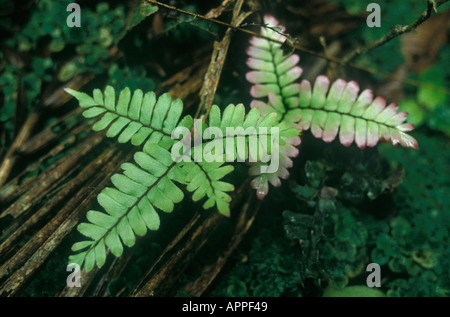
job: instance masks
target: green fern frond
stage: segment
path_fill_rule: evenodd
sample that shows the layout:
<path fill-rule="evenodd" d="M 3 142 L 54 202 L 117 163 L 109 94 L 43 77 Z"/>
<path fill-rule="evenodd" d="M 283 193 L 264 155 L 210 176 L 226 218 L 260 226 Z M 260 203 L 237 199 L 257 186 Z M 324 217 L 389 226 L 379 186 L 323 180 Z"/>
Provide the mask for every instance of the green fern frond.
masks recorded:
<path fill-rule="evenodd" d="M 183 110 L 183 105 L 182 101 L 178 99 L 173 101 L 171 97 L 168 93 L 164 94 L 157 98 L 154 92 L 148 92 L 144 95 L 141 89 L 135 90 L 132 95 L 129 88 L 126 88 L 121 91 L 116 102 L 116 94 L 113 87 L 107 86 L 103 94 L 99 89 L 94 89 L 92 98 L 85 93 L 66 88 L 65 91 L 77 98 L 81 107 L 86 109 L 83 113 L 83 117 L 90 118 L 102 116 L 91 128 L 95 131 L 106 130 L 106 136 L 111 138 L 118 136 L 119 143 L 125 143 L 129 141 L 136 146 L 140 145 L 147 140 L 153 143 L 157 143 L 166 148 L 169 148 L 173 142 L 171 135 L 174 128 L 178 126 Z"/>
<path fill-rule="evenodd" d="M 234 170 L 233 166 L 223 164 L 227 161 L 224 152 L 218 161 L 197 160 L 181 160 L 186 156 L 193 158 L 196 151 L 200 150 L 207 154 L 212 141 L 207 141 L 198 146 L 189 141 L 188 147 L 175 156 L 173 152 L 175 141 L 171 136 L 176 128 L 182 128 L 182 140 L 195 126 L 193 118 L 187 115 L 180 121 L 183 106 L 180 100 L 172 101 L 170 95 L 165 94 L 157 98 L 153 92 L 143 94 L 140 90 L 136 90 L 132 98 L 129 89 L 122 90 L 116 104 L 114 88 L 108 86 L 103 95 L 98 89 L 94 90 L 93 97 L 70 89 L 65 90 L 78 99 L 82 108 L 86 108 L 82 115 L 89 118 L 103 115 L 92 127 L 96 131 L 105 130 L 108 137 L 118 137 L 120 143 L 130 141 L 135 145 L 140 145 L 145 142 L 142 151 L 135 152 L 134 163 L 122 163 L 122 173 L 115 174 L 110 178 L 113 186 L 104 188 L 97 197 L 97 201 L 104 211 L 91 210 L 87 211 L 87 222 L 78 225 L 78 231 L 89 239 L 74 244 L 72 250 L 76 253 L 70 256 L 69 261 L 84 266 L 86 271 L 91 271 L 96 264 L 99 268 L 104 265 L 108 248 L 114 256 L 121 256 L 125 246 L 131 247 L 135 244 L 136 236 L 144 236 L 148 230 L 157 230 L 160 225 L 158 210 L 169 213 L 185 197 L 179 185 L 185 185 L 188 192 L 192 192 L 192 198 L 195 202 L 206 198 L 202 208 L 206 209 L 216 206 L 220 213 L 229 217 L 231 196 L 227 193 L 234 190 L 234 186 L 222 179 Z M 239 156 L 248 159 L 247 145 L 251 144 L 247 129 L 251 128 L 259 134 L 278 124 L 275 113 L 261 117 L 258 109 L 252 109 L 247 115 L 243 105 L 229 105 L 222 113 L 217 105 L 211 108 L 210 127 L 219 131 L 222 137 L 217 140 L 226 146 L 232 147 L 232 160 Z M 227 142 L 231 138 L 245 138 L 244 151 L 236 141 L 231 145 Z M 257 137 L 258 146 L 271 149 Z M 235 134 L 230 135 L 227 128 L 235 128 Z M 209 126 L 201 123 L 202 132 Z"/>
<path fill-rule="evenodd" d="M 235 169 L 232 165 L 227 165 L 223 166 L 223 162 L 188 162 L 183 164 L 182 169 L 186 176 L 187 188 L 188 191 L 193 193 L 192 197 L 193 201 L 198 201 L 207 196 L 207 199 L 202 208 L 207 209 L 216 206 L 220 213 L 226 216 L 230 216 L 230 207 L 231 197 L 226 192 L 234 191 L 234 186 L 226 182 L 220 180 Z"/>
<path fill-rule="evenodd" d="M 96 264 L 99 268 L 105 263 L 107 246 L 115 256 L 121 256 L 123 252 L 123 245 L 130 247 L 135 244 L 136 236 L 144 236 L 148 230 L 158 230 L 160 223 L 159 215 L 156 210 L 158 209 L 168 213 L 172 212 L 174 205 L 182 200 L 184 196 L 183 192 L 174 182 L 184 183 L 186 178 L 185 172 L 173 161 L 170 152 L 157 144 L 149 143 L 147 147 L 147 152 L 138 152 L 133 156 L 136 164 L 130 163 L 122 164 L 123 173 L 114 175 L 110 178 L 115 188 L 105 187 L 97 197 L 98 202 L 106 212 L 92 210 L 88 211 L 87 216 L 88 223 L 80 223 L 77 230 L 90 240 L 75 243 L 71 250 L 75 252 L 85 250 L 69 257 L 70 263 L 76 263 L 82 266 L 84 261 L 86 271 L 90 271 Z"/>
<path fill-rule="evenodd" d="M 262 117 L 258 108 L 251 109 L 246 116 L 245 107 L 241 104 L 235 105 L 231 104 L 226 107 L 222 113 L 217 105 L 212 106 L 209 116 L 209 128 L 219 128 L 224 139 L 223 148 L 225 149 L 227 161 L 233 161 L 237 160 L 241 162 L 248 160 L 255 161 L 259 161 L 262 155 L 266 154 L 270 156 L 271 150 L 270 138 L 272 135 L 272 128 L 280 128 L 278 125 L 277 115 L 274 113 L 270 113 Z M 221 138 L 215 138 L 217 142 Z"/>
<path fill-rule="evenodd" d="M 281 42 L 288 40 L 282 33 L 286 30 L 272 15 L 264 15 L 264 21 L 265 27 L 261 27 L 261 34 L 267 38 L 252 37 L 247 52 L 248 56 L 247 65 L 251 70 L 246 74 L 246 78 L 252 85 L 250 91 L 251 96 L 255 98 L 250 104 L 253 109 L 259 109 L 262 115 L 276 113 L 280 127 L 285 131 L 280 134 L 280 163 L 277 171 L 269 173 L 261 173 L 261 163 L 255 163 L 249 170 L 250 175 L 255 176 L 251 183 L 259 199 L 263 199 L 269 192 L 269 183 L 276 187 L 281 186 L 281 180 L 289 177 L 288 169 L 293 165 L 292 158 L 297 156 L 299 152 L 297 147 L 301 142 L 298 124 L 301 118 L 301 110 L 298 104 L 298 98 L 300 85 L 296 82 L 303 72 L 302 68 L 297 65 L 300 59 L 297 54 L 287 53 L 282 49 L 282 45 L 267 39 L 268 37 Z"/>

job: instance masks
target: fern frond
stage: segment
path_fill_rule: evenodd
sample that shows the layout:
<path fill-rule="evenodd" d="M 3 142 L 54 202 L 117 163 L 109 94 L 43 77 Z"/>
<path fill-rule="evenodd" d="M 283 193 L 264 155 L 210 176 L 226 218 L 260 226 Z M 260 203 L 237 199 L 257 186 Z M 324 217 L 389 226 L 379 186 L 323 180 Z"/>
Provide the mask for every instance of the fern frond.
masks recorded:
<path fill-rule="evenodd" d="M 276 186 L 281 186 L 280 177 L 285 178 L 289 175 L 286 169 L 292 166 L 292 161 L 289 157 L 298 155 L 298 149 L 291 144 L 297 145 L 300 143 L 299 130 L 293 127 L 291 123 L 283 122 L 279 123 L 275 112 L 270 112 L 262 116 L 258 108 L 252 108 L 244 121 L 245 108 L 241 105 L 234 106 L 230 105 L 224 110 L 222 118 L 220 116 L 220 110 L 216 107 L 211 108 L 209 127 L 220 127 L 224 130 L 230 127 L 247 129 L 250 128 L 255 128 L 256 138 L 252 146 L 249 135 L 244 133 L 242 138 L 243 146 L 235 145 L 236 152 L 233 153 L 232 157 L 233 161 L 236 157 L 241 160 L 246 160 L 251 159 L 252 165 L 249 170 L 249 174 L 253 176 L 262 175 L 250 183 L 257 191 L 257 195 L 261 200 L 267 193 L 267 181 Z M 279 164 L 276 172 L 263 172 L 266 164 L 261 161 L 262 155 L 272 155 L 272 148 L 275 144 L 270 143 L 275 140 L 279 157 Z M 276 138 L 272 139 L 271 128 L 278 128 L 278 134 Z M 223 130 L 224 136 L 229 137 Z"/>
<path fill-rule="evenodd" d="M 188 178 L 192 179 L 187 188 L 190 191 L 195 191 L 193 197 L 194 201 L 200 199 L 206 194 L 208 198 L 203 207 L 208 208 L 217 205 L 219 211 L 225 215 L 229 215 L 229 204 L 231 197 L 224 192 L 235 189 L 232 185 L 219 180 L 233 170 L 233 166 L 227 165 L 223 166 L 223 161 L 259 161 L 262 155 L 270 155 L 271 147 L 271 128 L 276 127 L 278 123 L 275 113 L 270 113 L 262 117 L 259 110 L 255 108 L 250 110 L 246 116 L 245 107 L 241 104 L 235 105 L 229 104 L 222 113 L 218 106 L 213 105 L 210 111 L 209 118 L 209 125 L 207 128 L 212 129 L 216 128 L 213 141 L 207 142 L 202 149 L 204 154 L 218 154 L 220 162 L 203 162 L 187 164 L 186 166 L 189 170 L 189 174 Z M 214 142 L 221 142 L 219 153 L 211 153 L 218 150 L 218 144 Z"/>
<path fill-rule="evenodd" d="M 256 176 L 251 182 L 251 187 L 255 189 L 258 198 L 262 200 L 268 193 L 269 189 L 269 183 L 275 187 L 281 186 L 281 179 L 286 179 L 289 177 L 289 173 L 288 169 L 293 166 L 293 162 L 291 158 L 298 156 L 299 152 L 297 147 L 301 142 L 300 138 L 298 135 L 298 129 L 296 135 L 292 131 L 290 128 L 285 130 L 292 135 L 287 134 L 287 135 L 281 137 L 285 144 L 280 144 L 279 149 L 279 165 L 277 171 L 270 173 L 261 173 L 262 169 L 261 167 L 262 163 L 261 162 L 253 163 L 248 172 L 252 176 Z"/>
<path fill-rule="evenodd" d="M 340 142 L 347 147 L 354 142 L 359 148 L 372 147 L 376 145 L 379 140 L 390 141 L 395 145 L 400 144 L 406 147 L 418 148 L 417 141 L 406 133 L 414 129 L 413 124 L 405 123 L 407 112 L 396 113 L 398 108 L 394 103 L 386 107 L 386 102 L 381 96 L 374 99 L 372 91 L 366 89 L 358 97 L 359 85 L 353 81 L 348 83 L 341 79 L 335 81 L 328 92 L 329 80 L 324 76 L 318 76 L 313 89 L 308 81 L 304 80 L 299 84 L 294 82 L 301 76 L 302 70 L 296 65 L 300 59 L 296 54 L 285 54 L 278 43 L 274 43 L 265 39 L 253 37 L 250 41 L 250 46 L 247 51 L 249 57 L 246 64 L 252 69 L 246 76 L 247 80 L 254 85 L 250 88 L 250 94 L 256 98 L 266 98 L 266 100 L 253 100 L 250 106 L 259 108 L 262 114 L 276 113 L 280 122 L 286 123 L 301 130 L 306 130 L 310 128 L 313 135 L 327 142 L 333 141 L 339 132 Z M 277 173 L 261 175 L 257 173 L 259 162 L 249 171 L 253 175 L 259 175 L 252 181 L 252 185 L 257 191 L 258 197 L 262 199 L 268 192 L 268 182 L 275 186 L 280 186 L 280 178 L 287 178 L 289 174 L 287 169 L 292 166 L 291 158 L 299 155 L 296 146 L 301 142 L 297 136 L 289 139 L 285 138 L 286 144 L 280 147 L 280 155 L 284 158 Z M 261 33 L 266 36 L 279 41 L 285 41 L 286 37 L 280 33 L 284 32 L 284 27 L 279 25 L 278 21 L 269 15 L 265 15 L 264 22 L 267 27 L 261 27 Z"/>
<path fill-rule="evenodd" d="M 245 107 L 241 104 L 235 105 L 231 104 L 226 107 L 222 114 L 218 106 L 214 105 L 211 109 L 209 116 L 209 124 L 208 128 L 216 128 L 220 129 L 223 139 L 223 146 L 226 156 L 226 161 L 233 161 L 237 160 L 241 162 L 248 160 L 253 161 L 259 161 L 262 155 L 270 155 L 270 147 L 271 128 L 276 127 L 278 123 L 276 114 L 270 113 L 261 117 L 259 109 L 251 109 L 246 116 Z M 215 138 L 217 142 L 221 138 Z"/>
<path fill-rule="evenodd" d="M 220 213 L 226 216 L 230 216 L 230 207 L 231 197 L 226 192 L 234 191 L 234 185 L 220 180 L 235 169 L 232 165 L 227 165 L 223 166 L 223 162 L 188 162 L 182 164 L 182 169 L 186 176 L 185 180 L 187 184 L 187 190 L 193 193 L 192 197 L 193 201 L 198 201 L 207 196 L 207 199 L 202 208 L 207 209 L 216 206 Z"/>
<path fill-rule="evenodd" d="M 300 91 L 300 85 L 295 82 L 302 74 L 302 69 L 297 65 L 300 59 L 298 55 L 284 52 L 281 44 L 262 38 L 252 37 L 247 52 L 249 56 L 247 64 L 251 71 L 246 74 L 246 79 L 253 84 L 249 92 L 255 99 L 251 103 L 251 107 L 259 109 L 262 116 L 272 113 L 276 114 L 279 122 L 286 131 L 293 129 L 299 130 L 298 123 L 301 117 L 301 111 L 298 107 L 298 95 Z M 254 164 L 249 171 L 250 175 L 258 177 L 252 180 L 251 185 L 256 191 L 258 199 L 262 199 L 267 195 L 269 188 L 269 183 L 276 187 L 281 186 L 281 179 L 287 179 L 289 175 L 288 169 L 293 166 L 292 158 L 298 156 L 299 152 L 297 146 L 302 142 L 297 133 L 288 133 L 281 137 L 279 150 L 280 162 L 277 172 L 261 174 L 261 163 Z M 286 30 L 274 17 L 265 14 L 264 19 L 265 27 L 261 27 L 261 34 L 278 41 L 285 41 L 287 37 L 281 34 Z M 266 100 L 259 99 L 266 98 Z"/>
<path fill-rule="evenodd" d="M 417 140 L 405 133 L 415 129 L 411 123 L 405 123 L 407 112 L 397 112 L 398 106 L 392 103 L 386 107 L 386 100 L 381 97 L 374 98 L 371 90 L 367 89 L 359 94 L 359 86 L 355 81 L 347 82 L 341 79 L 336 80 L 329 88 L 330 82 L 326 76 L 318 76 L 313 88 L 307 80 L 302 81 L 299 96 L 299 105 L 301 109 L 302 118 L 299 124 L 303 130 L 311 129 L 311 133 L 317 138 L 321 138 L 326 142 L 331 142 L 339 135 L 339 140 L 345 146 L 350 146 L 354 141 L 359 148 L 374 147 L 379 140 L 391 141 L 393 145 L 400 144 L 405 147 L 418 148 Z"/>
<path fill-rule="evenodd" d="M 113 87 L 107 86 L 103 94 L 99 89 L 94 89 L 92 98 L 85 93 L 66 88 L 65 91 L 72 95 L 78 100 L 81 108 L 87 108 L 83 113 L 84 118 L 92 118 L 102 116 L 91 128 L 95 131 L 106 130 L 106 137 L 118 137 L 119 143 L 125 143 L 129 141 L 134 145 L 138 146 L 147 140 L 152 143 L 157 143 L 168 149 L 173 142 L 171 135 L 173 130 L 179 123 L 183 109 L 183 105 L 182 101 L 178 99 L 173 101 L 171 97 L 168 93 L 164 94 L 157 98 L 154 92 L 148 92 L 144 95 L 141 89 L 135 90 L 132 95 L 129 88 L 126 88 L 121 91 L 116 102 L 116 94 Z"/>
<path fill-rule="evenodd" d="M 86 116 L 90 118 L 92 113 L 111 113 L 118 116 L 114 120 L 127 120 L 122 134 L 134 123 L 140 125 L 140 129 L 152 129 L 152 135 L 165 133 L 171 136 L 171 142 L 164 141 L 164 138 L 149 138 L 141 150 L 134 154 L 134 163 L 122 163 L 122 173 L 115 174 L 110 178 L 114 187 L 104 188 L 97 197 L 98 202 L 104 211 L 91 210 L 86 213 L 88 222 L 78 225 L 78 231 L 89 239 L 74 244 L 72 250 L 77 253 L 70 256 L 69 261 L 84 266 L 86 271 L 90 271 L 95 265 L 102 267 L 106 260 L 106 250 L 110 248 L 112 255 L 121 256 L 125 246 L 131 247 L 135 244 L 136 236 L 144 236 L 148 230 L 157 230 L 161 224 L 157 210 L 172 212 L 174 205 L 182 200 L 184 196 L 183 192 L 176 183 L 186 185 L 186 189 L 192 193 L 192 200 L 197 201 L 207 197 L 202 208 L 206 209 L 216 206 L 220 213 L 229 216 L 231 196 L 227 192 L 234 190 L 234 186 L 222 180 L 227 175 L 233 171 L 233 165 L 224 165 L 226 153 L 222 153 L 223 159 L 218 161 L 208 161 L 182 160 L 184 156 L 194 157 L 194 153 L 200 148 L 204 153 L 210 142 L 191 147 L 190 141 L 186 149 L 174 156 L 175 141 L 169 128 L 182 128 L 182 140 L 194 125 L 194 120 L 189 116 L 185 116 L 180 122 L 178 114 L 170 119 L 170 112 L 174 103 L 167 94 L 151 102 L 154 106 L 152 117 L 142 112 L 148 110 L 148 101 L 143 98 L 142 102 L 128 103 L 128 97 L 119 97 L 119 101 L 112 111 L 113 101 L 104 102 L 105 107 L 98 106 L 103 104 L 98 91 L 94 90 L 94 99 L 85 94 L 74 91 L 69 92 L 80 100 L 80 105 L 90 111 Z M 211 110 L 210 125 L 223 136 L 217 140 L 229 147 L 229 128 L 234 128 L 237 133 L 233 138 L 247 138 L 246 129 L 251 128 L 258 133 L 260 129 L 273 127 L 277 122 L 275 113 L 261 118 L 258 109 L 253 109 L 246 115 L 244 105 L 229 105 L 223 112 L 215 105 Z M 234 158 L 242 153 L 248 158 L 241 150 L 237 141 L 232 146 Z M 131 112 L 141 106 L 139 117 Z M 115 129 L 114 135 L 118 135 L 117 128 L 113 128 L 114 123 L 106 130 Z M 113 92 L 108 87 L 105 96 Z M 127 90 L 123 90 L 120 96 L 127 95 Z M 156 116 L 161 120 L 153 121 Z M 202 124 L 200 129 L 207 127 Z M 152 92 L 145 95 L 152 96 Z M 103 123 L 102 128 L 107 128 Z"/>
<path fill-rule="evenodd" d="M 246 116 L 245 107 L 241 104 L 236 105 L 230 104 L 222 112 L 218 106 L 213 105 L 209 115 L 209 125 L 203 124 L 195 129 L 195 133 L 214 140 L 206 141 L 200 148 L 204 160 L 185 163 L 183 167 L 187 172 L 187 190 L 193 192 L 193 201 L 201 200 L 206 194 L 208 198 L 204 205 L 205 209 L 217 205 L 218 211 L 225 215 L 229 216 L 229 204 L 232 198 L 225 192 L 234 190 L 234 186 L 220 180 L 234 169 L 231 165 L 223 165 L 224 161 L 232 162 L 236 160 L 242 162 L 246 161 L 257 162 L 264 156 L 271 154 L 272 130 L 270 129 L 279 126 L 275 113 L 270 113 L 263 117 L 257 108 L 251 109 Z M 191 156 L 195 159 L 198 148 L 194 146 Z M 288 133 L 298 134 L 298 130 L 292 129 Z M 285 135 L 288 131 L 282 128 L 281 135 Z M 262 169 L 262 163 L 257 167 Z"/>
<path fill-rule="evenodd" d="M 248 55 L 247 64 L 251 71 L 246 74 L 246 78 L 250 83 L 254 84 L 250 90 L 251 97 L 257 98 L 250 103 L 252 108 L 256 107 L 260 109 L 262 115 L 269 113 L 275 112 L 278 116 L 279 121 L 297 122 L 300 118 L 298 107 L 298 102 L 299 84 L 295 82 L 301 75 L 303 71 L 301 67 L 297 66 L 300 58 L 297 54 L 290 54 L 283 51 L 281 44 L 263 38 L 253 37 L 250 40 L 250 45 L 247 50 Z M 281 34 L 286 30 L 274 17 L 265 14 L 264 19 L 264 24 L 268 27 L 261 27 L 261 34 L 272 39 L 284 42 L 287 37 Z M 258 100 L 268 96 L 268 103 Z"/>
<path fill-rule="evenodd" d="M 157 230 L 160 224 L 160 220 L 156 209 L 169 213 L 173 210 L 175 204 L 181 201 L 184 196 L 183 192 L 174 182 L 185 183 L 185 173 L 172 159 L 170 152 L 157 144 L 148 143 L 144 152 L 137 152 L 134 156 L 136 164 L 128 163 L 122 164 L 123 173 L 114 175 L 110 178 L 115 188 L 105 187 L 97 197 L 98 202 L 103 208 L 105 212 L 93 210 L 88 211 L 87 216 L 88 223 L 80 223 L 77 230 L 90 240 L 75 243 L 71 249 L 75 252 L 80 252 L 69 257 L 69 263 L 76 263 L 82 266 L 85 262 L 85 270 L 90 271 L 96 264 L 99 268 L 106 262 L 106 246 L 116 256 L 121 256 L 123 252 L 123 245 L 130 247 L 135 244 L 136 236 L 144 236 L 148 230 Z"/>

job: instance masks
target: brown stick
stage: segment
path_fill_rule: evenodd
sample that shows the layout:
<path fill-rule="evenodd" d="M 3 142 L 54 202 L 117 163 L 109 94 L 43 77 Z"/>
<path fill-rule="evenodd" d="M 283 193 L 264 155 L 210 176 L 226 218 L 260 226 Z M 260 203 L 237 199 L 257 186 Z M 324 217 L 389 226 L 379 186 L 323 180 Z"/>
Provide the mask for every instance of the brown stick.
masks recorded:
<path fill-rule="evenodd" d="M 188 100 L 189 96 L 193 96 L 197 97 L 196 93 L 201 89 L 203 82 L 204 75 L 208 68 L 207 59 L 201 59 L 199 64 L 194 67 L 189 66 L 181 72 L 178 73 L 169 80 L 162 84 L 168 84 L 175 83 L 175 85 L 169 90 L 169 94 L 174 98 L 178 98 L 183 100 L 184 107 L 184 111 L 190 108 L 194 102 Z"/>
<path fill-rule="evenodd" d="M 135 287 L 130 296 L 138 297 L 159 296 L 167 296 L 172 287 L 177 283 L 180 275 L 207 241 L 209 237 L 218 226 L 221 221 L 228 219 L 217 212 L 211 211 L 208 215 L 196 213 L 186 226 L 182 230 L 165 249 L 158 259 L 149 269 L 147 273 Z M 232 208 L 237 209 L 236 212 L 240 212 L 240 208 L 237 207 L 248 192 L 249 185 L 246 179 L 232 195 Z"/>
<path fill-rule="evenodd" d="M 22 145 L 25 141 L 29 139 L 36 125 L 40 118 L 39 112 L 35 111 L 29 115 L 12 144 L 5 156 L 0 166 L 0 188 L 6 182 L 16 161 L 16 155 L 14 155 L 15 150 Z"/>
<path fill-rule="evenodd" d="M 56 146 L 46 154 L 40 158 L 35 162 L 29 166 L 19 174 L 12 179 L 0 189 L 0 203 L 6 203 L 12 201 L 16 199 L 31 188 L 36 180 L 39 176 L 38 175 L 29 177 L 27 177 L 27 174 L 36 170 L 44 161 L 50 157 L 53 157 L 59 154 L 71 146 L 73 146 L 75 141 L 76 141 L 76 137 L 72 135 L 61 143 Z M 21 181 L 24 177 L 25 179 L 23 182 Z"/>
<path fill-rule="evenodd" d="M 81 108 L 77 108 L 57 120 L 56 122 L 45 128 L 37 134 L 32 137 L 20 147 L 16 149 L 16 155 L 30 155 L 35 153 L 53 144 L 63 136 L 66 135 L 74 134 L 71 130 L 82 122 L 86 122 L 79 115 L 76 120 L 67 124 L 65 123 L 68 118 L 73 117 L 81 113 Z M 64 123 L 63 129 L 58 132 L 53 132 L 54 128 L 59 126 Z"/>
<path fill-rule="evenodd" d="M 33 185 L 28 192 L 23 195 L 0 215 L 0 219 L 9 216 L 16 218 L 27 214 L 51 192 L 54 189 L 60 184 L 81 164 L 84 157 L 89 154 L 91 149 L 103 140 L 102 134 L 97 134 L 89 137 L 87 144 L 81 144 L 85 146 L 79 146 L 79 150 L 72 153 L 59 161 L 57 162 L 55 167 L 49 169 L 38 177 L 37 181 Z"/>
<path fill-rule="evenodd" d="M 207 18 L 218 18 L 230 5 L 236 1 L 237 0 L 224 0 L 220 6 L 216 8 L 210 10 L 205 16 Z"/>
<path fill-rule="evenodd" d="M 236 225 L 228 246 L 217 259 L 214 263 L 203 267 L 201 275 L 199 278 L 185 285 L 184 291 L 189 294 L 198 297 L 204 295 L 203 294 L 216 278 L 228 260 L 229 257 L 234 251 L 240 243 L 252 224 L 258 212 L 261 205 L 259 200 L 254 207 L 254 195 L 251 195 L 242 208 L 239 213 Z"/>
<path fill-rule="evenodd" d="M 216 212 L 215 212 L 206 217 L 202 217 L 194 218 L 189 227 L 196 227 L 195 229 L 191 230 L 187 233 L 188 241 L 189 242 L 174 246 L 176 252 L 166 261 L 165 261 L 159 270 L 153 274 L 151 278 L 134 296 L 138 297 L 159 296 L 167 296 L 171 288 L 177 281 L 180 275 L 187 266 L 192 260 L 195 255 L 205 243 L 223 216 Z"/>
<path fill-rule="evenodd" d="M 238 0 L 233 10 L 233 15 L 231 23 L 231 27 L 227 29 L 223 39 L 219 42 L 214 42 L 214 49 L 211 57 L 211 61 L 208 70 L 205 75 L 204 83 L 200 92 L 200 103 L 195 116 L 197 119 L 202 109 L 206 112 L 202 120 L 206 120 L 213 102 L 218 85 L 225 62 L 233 31 L 236 28 L 248 17 L 249 13 L 240 14 L 240 11 L 243 4 L 243 0 Z"/>
<path fill-rule="evenodd" d="M 94 267 L 89 273 L 86 273 L 83 268 L 80 273 L 82 277 L 81 282 L 81 286 L 79 287 L 70 287 L 66 286 L 61 292 L 57 293 L 55 297 L 82 297 L 88 289 L 96 276 L 100 269 L 98 267 Z"/>
<path fill-rule="evenodd" d="M 35 185 L 36 180 L 40 177 L 39 175 L 33 176 L 28 176 L 28 174 L 39 168 L 45 160 L 56 156 L 74 146 L 77 139 L 77 135 L 82 131 L 86 131 L 86 129 L 89 125 L 89 123 L 85 123 L 68 132 L 70 136 L 43 155 L 33 163 L 25 168 L 25 169 L 12 179 L 0 189 L 0 203 L 7 203 L 15 200 Z M 39 144 L 28 144 L 33 141 L 30 139 L 24 146 L 26 151 L 35 151 L 40 150 L 41 147 L 46 147 L 47 145 L 39 142 Z M 53 168 L 59 163 L 55 163 L 49 169 Z"/>
<path fill-rule="evenodd" d="M 21 238 L 31 229 L 39 223 L 50 213 L 60 206 L 63 201 L 65 200 L 84 184 L 94 173 L 104 165 L 106 161 L 110 159 L 114 152 L 115 151 L 105 151 L 104 155 L 93 161 L 93 162 L 73 179 L 67 183 L 64 187 L 43 206 L 40 208 L 29 218 L 23 223 L 19 225 L 11 227 L 5 231 L 5 235 L 9 237 L 0 245 L 0 260 L 6 258 L 17 242 Z M 81 143 L 80 147 L 85 148 L 89 151 L 101 142 L 103 138 L 102 134 L 95 134 L 93 137 L 93 141 L 87 140 L 88 142 Z M 57 225 L 59 223 L 54 221 L 58 216 L 58 213 L 52 220 L 53 224 Z M 65 218 L 61 218 L 62 221 Z M 15 228 L 16 230 L 12 232 Z"/>
<path fill-rule="evenodd" d="M 108 162 L 104 164 L 102 169 L 97 169 L 89 186 L 84 186 L 61 210 L 57 215 L 32 238 L 10 259 L 0 268 L 0 276 L 4 276 L 9 271 L 13 270 L 18 267 L 24 262 L 23 266 L 16 270 L 6 281 L 0 288 L 0 296 L 17 296 L 60 244 L 72 231 L 86 212 L 86 207 L 92 202 L 94 197 L 108 184 L 110 177 L 117 169 L 124 156 L 128 156 L 119 151 L 117 155 L 112 155 Z M 106 153 L 115 150 L 112 148 L 108 148 Z M 102 160 L 109 155 L 105 155 L 98 159 Z"/>
<path fill-rule="evenodd" d="M 28 117 L 22 126 L 17 136 L 2 161 L 0 167 L 0 188 L 4 185 L 8 179 L 18 157 L 14 151 L 19 148 L 30 138 L 42 116 L 42 108 L 36 108 Z M 60 106 L 69 100 L 67 96 L 64 96 L 64 91 L 62 86 L 61 88 L 57 90 L 43 102 L 43 108 L 54 108 Z M 72 87 L 77 89 L 93 78 L 92 74 L 83 77 L 79 75 L 66 84 L 67 87 Z"/>
<path fill-rule="evenodd" d="M 148 285 L 151 283 L 149 281 L 153 278 L 154 274 L 155 268 L 163 262 L 162 266 L 165 266 L 164 258 L 183 240 L 195 225 L 199 223 L 200 218 L 200 214 L 196 213 L 192 218 L 183 228 L 169 244 L 158 258 L 147 271 L 147 272 L 135 286 L 131 292 L 131 296 L 149 296 L 144 294 L 152 294 L 152 288 L 155 282 L 151 282 L 152 286 Z"/>

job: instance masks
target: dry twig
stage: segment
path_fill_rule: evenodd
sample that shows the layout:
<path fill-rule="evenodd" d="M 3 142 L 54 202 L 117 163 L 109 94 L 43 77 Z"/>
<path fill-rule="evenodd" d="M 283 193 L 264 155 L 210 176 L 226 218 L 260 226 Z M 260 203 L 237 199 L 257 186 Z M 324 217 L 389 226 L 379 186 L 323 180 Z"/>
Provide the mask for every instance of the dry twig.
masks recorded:
<path fill-rule="evenodd" d="M 405 33 L 413 31 L 421 24 L 427 20 L 432 16 L 433 12 L 437 12 L 436 9 L 440 6 L 449 0 L 440 0 L 436 2 L 433 0 L 427 0 L 428 5 L 426 10 L 414 21 L 411 24 L 402 26 L 403 25 L 397 25 L 392 28 L 387 34 L 377 40 L 374 41 L 363 46 L 358 47 L 349 53 L 342 59 L 341 64 L 344 65 L 352 61 L 361 55 L 369 51 L 385 44 L 395 38 Z"/>

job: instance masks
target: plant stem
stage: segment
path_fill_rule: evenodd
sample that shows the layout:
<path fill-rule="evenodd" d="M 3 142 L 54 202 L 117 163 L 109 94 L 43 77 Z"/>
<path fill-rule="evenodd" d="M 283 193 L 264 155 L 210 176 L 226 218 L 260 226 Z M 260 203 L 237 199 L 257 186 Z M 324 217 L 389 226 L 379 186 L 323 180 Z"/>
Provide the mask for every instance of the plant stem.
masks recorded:
<path fill-rule="evenodd" d="M 342 60 L 342 66 L 352 61 L 361 55 L 384 44 L 401 35 L 410 32 L 414 30 L 421 24 L 427 20 L 432 16 L 433 11 L 437 13 L 436 8 L 449 1 L 447 0 L 440 0 L 436 2 L 433 0 L 427 0 L 428 5 L 426 10 L 414 21 L 411 24 L 402 26 L 403 25 L 397 25 L 392 28 L 387 34 L 377 40 L 362 46 L 356 48 L 346 55 Z"/>

